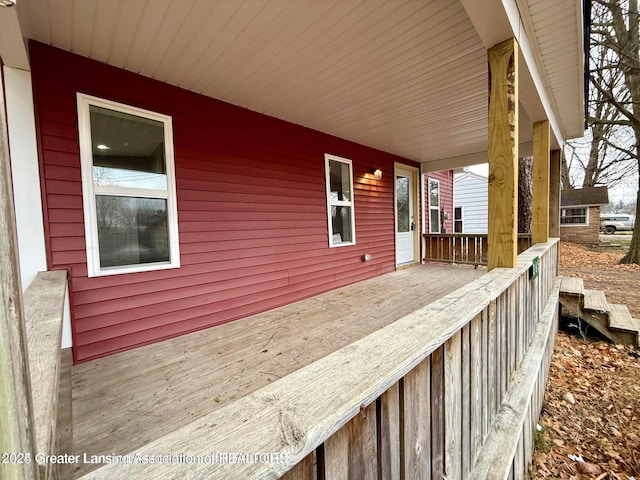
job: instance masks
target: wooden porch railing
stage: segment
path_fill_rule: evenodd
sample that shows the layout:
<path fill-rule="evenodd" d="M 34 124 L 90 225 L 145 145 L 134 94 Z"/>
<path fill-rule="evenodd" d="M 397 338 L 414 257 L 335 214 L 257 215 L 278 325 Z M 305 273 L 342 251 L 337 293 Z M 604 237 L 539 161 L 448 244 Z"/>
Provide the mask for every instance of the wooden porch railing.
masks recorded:
<path fill-rule="evenodd" d="M 130 459 L 159 455 L 187 455 L 183 461 L 167 461 L 162 465 L 134 461 L 129 465 L 110 464 L 88 474 L 88 478 L 151 478 L 157 475 L 160 467 L 164 478 L 276 478 L 282 475 L 287 479 L 347 478 L 352 479 L 398 478 L 415 479 L 522 478 L 534 448 L 534 430 L 541 407 L 558 316 L 557 240 L 534 246 L 519 256 L 516 269 L 495 269 L 462 288 L 388 326 L 129 454 Z M 535 258 L 540 267 L 537 275 L 531 273 Z"/>
<path fill-rule="evenodd" d="M 487 234 L 424 234 L 423 236 L 425 243 L 425 261 L 432 261 L 463 264 L 483 265 L 487 266 L 487 257 L 488 247 Z M 518 234 L 518 254 L 522 253 L 531 246 L 531 234 Z"/>

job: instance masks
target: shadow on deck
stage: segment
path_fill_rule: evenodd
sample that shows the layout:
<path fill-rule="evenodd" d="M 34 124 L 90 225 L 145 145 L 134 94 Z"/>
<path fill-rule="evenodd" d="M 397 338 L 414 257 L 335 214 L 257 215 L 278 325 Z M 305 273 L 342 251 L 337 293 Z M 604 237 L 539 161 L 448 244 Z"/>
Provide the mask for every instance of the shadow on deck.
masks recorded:
<path fill-rule="evenodd" d="M 126 454 L 319 359 L 419 309 L 483 275 L 485 270 L 457 266 L 423 265 L 389 274 L 342 288 L 286 306 L 212 328 L 75 366 L 72 371 L 73 423 L 74 454 L 99 455 Z M 82 475 L 101 465 L 81 464 L 75 475 Z"/>

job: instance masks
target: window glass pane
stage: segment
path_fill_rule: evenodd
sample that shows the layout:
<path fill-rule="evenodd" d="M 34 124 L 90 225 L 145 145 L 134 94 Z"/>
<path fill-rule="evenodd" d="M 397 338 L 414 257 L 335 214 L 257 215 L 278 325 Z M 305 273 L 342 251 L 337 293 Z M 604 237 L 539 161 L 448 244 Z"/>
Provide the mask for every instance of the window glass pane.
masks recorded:
<path fill-rule="evenodd" d="M 406 232 L 410 231 L 409 184 L 409 179 L 406 177 L 398 176 L 396 179 L 397 212 L 398 229 L 398 233 Z"/>
<path fill-rule="evenodd" d="M 101 267 L 107 267 L 169 261 L 169 247 L 167 221 L 167 199 L 159 199 L 96 195 L 96 209 Z"/>
<path fill-rule="evenodd" d="M 350 165 L 346 163 L 337 161 L 329 160 L 330 172 L 330 189 L 331 201 L 352 201 L 350 188 Z"/>
<path fill-rule="evenodd" d="M 439 184 L 438 182 L 430 181 L 429 184 L 429 206 L 433 207 L 438 206 L 439 206 Z"/>
<path fill-rule="evenodd" d="M 93 177 L 95 185 L 103 185 L 132 188 L 167 190 L 167 184 L 164 141 L 164 126 L 162 122 L 91 105 L 90 111 L 91 138 L 93 162 Z"/>
<path fill-rule="evenodd" d="M 574 209 L 561 209 L 561 224 L 586 224 L 587 220 L 587 213 L 586 208 L 578 208 Z"/>
<path fill-rule="evenodd" d="M 429 212 L 430 216 L 430 233 L 439 233 L 440 231 L 439 216 L 439 210 L 435 209 L 431 209 Z"/>
<path fill-rule="evenodd" d="M 331 206 L 331 213 L 332 231 L 333 239 L 333 244 L 337 244 L 347 242 L 353 242 L 352 234 L 351 215 L 351 207 L 345 206 Z"/>

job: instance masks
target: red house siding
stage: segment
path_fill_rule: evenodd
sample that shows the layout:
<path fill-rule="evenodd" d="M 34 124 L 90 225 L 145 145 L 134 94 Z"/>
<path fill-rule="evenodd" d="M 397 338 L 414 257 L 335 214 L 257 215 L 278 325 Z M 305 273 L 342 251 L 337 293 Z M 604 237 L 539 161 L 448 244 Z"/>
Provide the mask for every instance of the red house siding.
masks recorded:
<path fill-rule="evenodd" d="M 441 170 L 443 171 L 429 172 L 423 176 L 423 199 L 425 226 L 425 232 L 428 233 L 430 228 L 429 221 L 429 202 L 428 179 L 440 180 L 440 208 L 448 213 L 448 219 L 443 223 L 447 233 L 453 233 L 453 170 Z"/>
<path fill-rule="evenodd" d="M 369 173 L 372 165 L 392 173 L 394 161 L 416 166 L 414 162 L 218 101 L 34 42 L 30 46 L 38 138 L 42 173 L 49 262 L 52 269 L 68 268 L 72 280 L 73 336 L 75 361 L 84 361 L 239 318 L 394 270 L 393 175 L 376 180 Z M 170 115 L 173 120 L 181 267 L 177 269 L 87 278 L 76 102 L 76 91 Z M 353 160 L 356 246 L 328 248 L 324 163 L 324 153 L 331 153 Z M 364 253 L 372 253 L 373 260 L 365 263 L 360 260 Z"/>

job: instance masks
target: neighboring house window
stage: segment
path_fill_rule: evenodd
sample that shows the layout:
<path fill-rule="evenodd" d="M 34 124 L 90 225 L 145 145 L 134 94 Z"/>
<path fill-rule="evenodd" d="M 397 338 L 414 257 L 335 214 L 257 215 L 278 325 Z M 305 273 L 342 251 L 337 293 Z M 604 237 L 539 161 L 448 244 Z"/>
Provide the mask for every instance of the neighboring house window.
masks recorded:
<path fill-rule="evenodd" d="M 463 207 L 459 206 L 454 208 L 454 233 L 463 233 Z"/>
<path fill-rule="evenodd" d="M 78 93 L 78 110 L 88 272 L 89 277 L 179 267 L 178 231 L 171 117 Z"/>
<path fill-rule="evenodd" d="M 353 176 L 351 160 L 331 155 L 325 153 L 326 190 L 327 195 L 329 246 L 335 247 L 355 244 L 355 232 L 353 190 Z"/>
<path fill-rule="evenodd" d="M 588 225 L 588 208 L 584 207 L 580 208 L 567 208 L 561 209 L 561 214 L 560 221 L 561 225 L 576 226 L 583 226 Z"/>
<path fill-rule="evenodd" d="M 440 226 L 440 182 L 437 180 L 428 178 L 429 218 L 429 234 L 437 234 L 441 233 Z"/>

